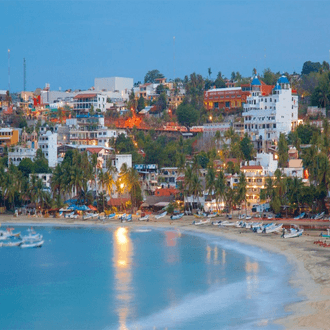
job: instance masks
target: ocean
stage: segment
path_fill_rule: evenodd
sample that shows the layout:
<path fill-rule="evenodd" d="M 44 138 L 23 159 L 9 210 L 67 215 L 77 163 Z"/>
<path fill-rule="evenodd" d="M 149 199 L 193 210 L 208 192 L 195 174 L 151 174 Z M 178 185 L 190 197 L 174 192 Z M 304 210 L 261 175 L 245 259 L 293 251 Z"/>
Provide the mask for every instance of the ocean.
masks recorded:
<path fill-rule="evenodd" d="M 34 226 L 36 231 L 44 236 L 45 243 L 41 248 L 27 249 L 0 247 L 0 329 L 13 330 L 63 329 L 74 330 L 93 329 L 97 330 L 168 329 L 282 329 L 272 321 L 287 315 L 285 305 L 299 301 L 297 290 L 289 285 L 292 269 L 283 256 L 215 236 L 174 229 L 123 226 L 119 227 L 67 227 L 55 226 Z M 16 231 L 26 232 L 27 227 L 15 225 Z"/>

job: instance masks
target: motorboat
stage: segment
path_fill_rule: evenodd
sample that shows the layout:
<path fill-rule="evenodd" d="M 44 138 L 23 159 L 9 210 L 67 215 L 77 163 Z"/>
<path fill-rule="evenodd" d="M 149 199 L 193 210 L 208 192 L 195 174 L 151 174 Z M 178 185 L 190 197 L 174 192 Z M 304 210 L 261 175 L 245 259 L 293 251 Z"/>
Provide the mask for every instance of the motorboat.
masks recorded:
<path fill-rule="evenodd" d="M 113 214 L 109 214 L 108 217 L 109 219 L 114 218 L 115 218 L 116 214 L 117 213 L 111 213 Z"/>
<path fill-rule="evenodd" d="M 41 247 L 43 245 L 44 241 L 40 241 L 38 242 L 30 243 L 26 243 L 26 242 L 21 244 L 20 247 L 23 248 L 34 248 Z"/>
<path fill-rule="evenodd" d="M 184 215 L 184 213 L 180 213 L 180 214 L 173 215 L 169 218 L 171 218 L 171 220 L 176 220 L 181 219 Z"/>
<path fill-rule="evenodd" d="M 200 225 L 209 224 L 210 222 L 210 220 L 208 219 L 203 219 L 205 220 L 200 220 L 196 222 L 195 220 L 193 223 L 195 225 Z"/>
<path fill-rule="evenodd" d="M 286 238 L 292 238 L 302 236 L 302 234 L 304 231 L 304 229 L 297 227 L 299 226 L 295 226 L 291 228 L 289 229 L 291 230 L 284 230 L 284 231 L 281 237 Z"/>
<path fill-rule="evenodd" d="M 71 212 L 65 215 L 65 218 L 71 218 L 72 214 L 73 216 L 75 212 L 73 212 L 75 211 Z"/>
<path fill-rule="evenodd" d="M 26 241 L 38 241 L 42 240 L 43 236 L 39 234 L 31 234 L 23 236 L 22 235 L 20 236 L 21 240 Z"/>
<path fill-rule="evenodd" d="M 232 222 L 228 221 L 224 220 L 226 221 L 222 221 L 219 225 L 219 227 L 236 226 L 236 222 Z"/>
<path fill-rule="evenodd" d="M 317 214 L 314 219 L 317 220 L 319 220 L 323 218 L 325 213 L 326 212 L 322 212 L 322 213 Z"/>
<path fill-rule="evenodd" d="M 157 215 L 155 215 L 155 219 L 159 219 L 165 217 L 167 215 L 167 211 L 165 211 Z"/>
<path fill-rule="evenodd" d="M 217 226 L 221 224 L 222 221 L 220 220 L 216 221 L 213 221 L 212 224 L 213 225 Z"/>
<path fill-rule="evenodd" d="M 10 242 L 2 243 L 2 246 L 7 247 L 12 247 L 19 246 L 24 242 L 22 241 L 16 241 L 14 242 Z"/>
<path fill-rule="evenodd" d="M 145 215 L 145 216 L 139 218 L 138 220 L 141 221 L 147 221 L 148 223 L 149 219 L 149 215 Z"/>
<path fill-rule="evenodd" d="M 298 220 L 304 218 L 305 214 L 305 212 L 302 213 L 297 216 L 293 218 L 296 220 Z"/>
<path fill-rule="evenodd" d="M 193 215 L 194 217 L 199 218 L 203 218 L 207 217 L 207 214 L 205 213 L 197 213 Z"/>
<path fill-rule="evenodd" d="M 283 224 L 277 224 L 279 225 L 274 224 L 271 226 L 267 227 L 264 229 L 264 233 L 269 233 L 278 232 L 282 230 Z"/>
<path fill-rule="evenodd" d="M 83 220 L 86 220 L 91 219 L 93 214 L 92 213 L 88 213 L 83 216 Z"/>
<path fill-rule="evenodd" d="M 251 220 L 253 218 L 249 215 L 246 215 L 245 220 Z"/>
<path fill-rule="evenodd" d="M 132 215 L 131 214 L 127 215 L 125 213 L 125 217 L 122 217 L 121 220 L 122 223 L 127 222 L 132 222 Z"/>
<path fill-rule="evenodd" d="M 207 218 L 213 218 L 218 216 L 218 212 L 214 212 L 209 214 L 208 213 Z"/>
<path fill-rule="evenodd" d="M 326 238 L 330 238 L 330 228 L 327 229 L 327 234 L 324 234 L 321 232 L 320 236 Z"/>

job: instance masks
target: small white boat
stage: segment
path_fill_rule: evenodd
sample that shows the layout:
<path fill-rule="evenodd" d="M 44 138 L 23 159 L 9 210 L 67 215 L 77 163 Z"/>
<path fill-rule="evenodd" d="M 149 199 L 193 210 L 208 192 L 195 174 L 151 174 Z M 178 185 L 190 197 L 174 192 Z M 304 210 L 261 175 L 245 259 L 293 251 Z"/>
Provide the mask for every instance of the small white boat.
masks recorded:
<path fill-rule="evenodd" d="M 137 220 L 142 221 L 147 221 L 148 223 L 149 219 L 149 215 L 148 215 L 141 217 Z"/>
<path fill-rule="evenodd" d="M 24 242 L 22 241 L 17 241 L 19 242 L 14 242 L 2 243 L 2 246 L 7 247 L 12 247 L 19 246 Z"/>
<path fill-rule="evenodd" d="M 305 230 L 298 227 L 299 226 L 294 226 L 292 229 L 291 227 L 289 231 L 285 230 L 281 237 L 286 238 L 292 238 L 302 236 L 302 234 L 304 231 Z"/>
<path fill-rule="evenodd" d="M 235 226 L 235 227 L 240 228 L 244 228 L 246 224 L 244 221 L 236 221 Z"/>
<path fill-rule="evenodd" d="M 326 212 L 322 212 L 322 213 L 316 215 L 314 219 L 317 220 L 319 220 L 323 218 L 325 213 Z"/>
<path fill-rule="evenodd" d="M 20 238 L 24 241 L 29 241 L 33 240 L 34 241 L 38 241 L 42 240 L 43 236 L 39 234 L 31 234 L 24 236 L 20 236 Z"/>
<path fill-rule="evenodd" d="M 43 245 L 44 241 L 39 241 L 41 242 L 29 243 L 24 243 L 19 246 L 22 248 L 32 248 L 41 247 Z"/>
<path fill-rule="evenodd" d="M 235 226 L 236 224 L 236 222 L 232 222 L 228 221 L 224 220 L 226 221 L 222 221 L 219 225 L 219 227 L 220 227 Z"/>
<path fill-rule="evenodd" d="M 184 214 L 185 213 L 180 213 L 182 214 L 172 215 L 170 218 L 173 220 L 177 220 L 182 218 Z"/>
<path fill-rule="evenodd" d="M 218 216 L 218 212 L 214 212 L 209 214 L 208 213 L 207 218 L 213 218 Z"/>
<path fill-rule="evenodd" d="M 217 220 L 219 221 L 214 221 L 213 220 L 212 225 L 217 226 L 221 224 L 221 220 Z"/>
<path fill-rule="evenodd" d="M 73 216 L 75 212 L 74 211 L 65 215 L 65 218 L 71 218 L 72 214 Z"/>
<path fill-rule="evenodd" d="M 159 219 L 165 217 L 167 215 L 167 211 L 165 211 L 155 216 L 155 219 Z"/>
<path fill-rule="evenodd" d="M 196 225 L 200 225 L 209 224 L 210 222 L 210 220 L 208 219 L 203 219 L 205 220 L 196 221 L 198 222 L 194 221 L 193 224 Z"/>
<path fill-rule="evenodd" d="M 114 218 L 115 218 L 116 214 L 117 213 L 111 213 L 113 214 L 109 214 L 108 217 L 109 219 Z"/>
<path fill-rule="evenodd" d="M 205 218 L 207 216 L 206 213 L 197 213 L 192 215 L 195 217 L 198 218 Z"/>
<path fill-rule="evenodd" d="M 72 214 L 71 216 L 70 214 L 70 219 L 77 219 L 78 215 L 79 214 Z"/>
<path fill-rule="evenodd" d="M 91 218 L 92 218 L 92 213 L 88 213 L 83 216 L 83 220 L 87 220 Z"/>
<path fill-rule="evenodd" d="M 282 230 L 283 224 L 277 224 L 279 225 L 274 224 L 274 225 L 267 227 L 265 227 L 264 232 L 265 233 L 269 233 L 278 232 Z"/>
<path fill-rule="evenodd" d="M 251 220 L 253 218 L 249 215 L 246 215 L 245 219 L 247 220 Z"/>
<path fill-rule="evenodd" d="M 127 215 L 125 213 L 125 217 L 122 217 L 121 221 L 122 223 L 127 222 L 132 222 L 132 215 L 131 214 Z"/>

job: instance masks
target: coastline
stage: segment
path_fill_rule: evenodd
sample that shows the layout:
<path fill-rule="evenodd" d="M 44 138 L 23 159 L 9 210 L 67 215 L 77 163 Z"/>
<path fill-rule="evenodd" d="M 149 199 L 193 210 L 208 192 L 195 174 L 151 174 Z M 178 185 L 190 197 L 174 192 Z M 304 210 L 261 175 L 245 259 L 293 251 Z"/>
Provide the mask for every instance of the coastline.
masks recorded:
<path fill-rule="evenodd" d="M 38 218 L 19 216 L 18 218 L 6 215 L 0 217 L 0 221 L 3 226 L 11 224 L 28 225 L 41 225 L 80 226 L 78 225 L 101 227 L 110 225 L 113 226 L 125 226 L 129 227 L 148 226 L 163 228 L 175 228 L 210 234 L 239 242 L 244 244 L 257 246 L 270 252 L 282 254 L 292 266 L 293 272 L 290 281 L 291 285 L 298 288 L 298 295 L 303 297 L 303 301 L 286 306 L 286 310 L 292 314 L 274 322 L 288 329 L 329 329 L 330 319 L 330 254 L 328 248 L 321 247 L 312 243 L 319 239 L 320 230 L 305 230 L 302 237 L 291 239 L 281 239 L 279 235 L 272 234 L 258 235 L 242 228 L 219 228 L 211 225 L 195 226 L 191 225 L 195 217 L 187 216 L 180 220 L 171 220 L 167 217 L 156 220 L 152 219 L 148 222 L 143 221 L 139 222 L 135 216 L 132 223 L 120 223 L 117 219 L 104 222 L 92 220 L 53 218 Z M 294 221 L 295 224 L 310 225 L 316 222 L 304 222 Z M 281 223 L 289 224 L 294 222 L 281 219 Z M 329 223 L 322 223 L 322 225 L 329 225 Z"/>

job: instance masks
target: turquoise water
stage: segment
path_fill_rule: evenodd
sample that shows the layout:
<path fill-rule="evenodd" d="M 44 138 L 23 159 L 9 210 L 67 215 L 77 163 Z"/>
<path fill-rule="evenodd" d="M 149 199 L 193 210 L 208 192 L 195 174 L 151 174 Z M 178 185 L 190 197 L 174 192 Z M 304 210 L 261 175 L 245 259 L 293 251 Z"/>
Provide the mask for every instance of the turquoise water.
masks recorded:
<path fill-rule="evenodd" d="M 1 271 L 0 276 L 0 329 L 111 329 L 253 329 L 282 329 L 272 320 L 285 316 L 284 305 L 297 301 L 297 293 L 288 283 L 291 270 L 284 257 L 266 252 L 257 248 L 243 245 L 216 237 L 169 229 L 160 230 L 123 227 L 116 228 L 68 227 L 47 226 L 34 228 L 45 237 L 44 247 L 36 249 L 0 248 Z M 24 232 L 27 227 L 15 227 Z"/>

